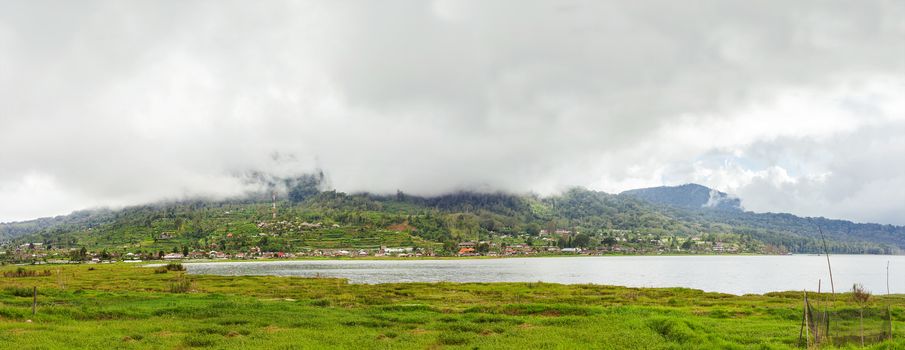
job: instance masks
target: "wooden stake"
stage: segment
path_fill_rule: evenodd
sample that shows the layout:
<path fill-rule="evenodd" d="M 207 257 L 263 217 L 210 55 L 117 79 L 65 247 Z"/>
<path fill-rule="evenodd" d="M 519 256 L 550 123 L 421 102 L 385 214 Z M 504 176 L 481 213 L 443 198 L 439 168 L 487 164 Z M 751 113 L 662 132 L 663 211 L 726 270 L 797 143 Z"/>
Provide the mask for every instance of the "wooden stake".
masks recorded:
<path fill-rule="evenodd" d="M 804 332 L 804 328 L 806 327 L 806 311 L 803 311 L 802 318 L 802 324 L 801 324 L 799 336 L 798 341 L 798 346 L 800 347 L 801 343 L 800 345 Z"/>
<path fill-rule="evenodd" d="M 891 306 L 887 305 L 887 317 L 889 324 L 889 335 L 888 339 L 891 340 L 893 339 L 893 334 L 892 319 L 890 307 Z M 890 293 L 889 282 L 889 265 L 890 263 L 891 262 L 887 261 L 886 273 L 887 295 L 891 294 Z"/>
<path fill-rule="evenodd" d="M 810 324 L 808 314 L 809 308 L 806 290 L 804 293 L 804 312 L 805 330 L 806 348 L 810 348 L 810 337 L 809 332 Z"/>
<path fill-rule="evenodd" d="M 822 279 L 818 279 L 818 287 L 816 303 L 816 309 L 818 310 L 818 314 L 819 314 L 820 306 L 820 296 Z M 819 323 L 815 321 L 815 346 L 819 349 L 820 340 L 819 335 Z"/>

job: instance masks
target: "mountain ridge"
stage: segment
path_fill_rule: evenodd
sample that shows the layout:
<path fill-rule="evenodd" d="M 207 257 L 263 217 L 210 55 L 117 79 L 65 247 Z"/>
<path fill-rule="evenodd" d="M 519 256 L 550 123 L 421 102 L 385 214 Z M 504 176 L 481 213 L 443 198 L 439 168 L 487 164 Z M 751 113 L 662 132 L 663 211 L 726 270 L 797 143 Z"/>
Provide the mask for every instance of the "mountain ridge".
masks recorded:
<path fill-rule="evenodd" d="M 355 194 L 321 190 L 317 181 L 296 181 L 277 204 L 277 220 L 272 220 L 270 196 L 264 194 L 218 201 L 192 200 L 134 206 L 116 210 L 103 209 L 79 211 L 66 216 L 0 224 L 0 238 L 7 241 L 7 248 L 25 242 L 38 242 L 62 248 L 84 247 L 109 248 L 163 246 L 170 244 L 156 239 L 162 232 L 178 237 L 182 245 L 205 246 L 229 233 L 248 235 L 246 245 L 260 244 L 262 239 L 256 237 L 269 222 L 325 222 L 342 228 L 330 232 L 339 241 L 366 236 L 373 242 L 387 227 L 412 227 L 403 241 L 429 243 L 450 247 L 461 241 L 479 239 L 493 240 L 499 237 L 537 237 L 537 231 L 567 231 L 570 239 L 580 232 L 588 234 L 596 244 L 611 243 L 614 235 L 621 239 L 671 240 L 670 247 L 693 238 L 730 242 L 753 252 L 778 251 L 813 253 L 823 251 L 816 224 L 823 229 L 831 251 L 842 253 L 898 254 L 905 250 L 905 227 L 818 218 L 804 218 L 789 214 L 744 212 L 738 198 L 697 184 L 631 190 L 616 194 L 574 188 L 557 195 L 544 197 L 528 194 L 461 192 L 429 197 L 415 196 L 399 192 L 395 195 Z M 308 233 L 286 231 L 286 237 L 263 239 L 274 248 L 316 244 Z"/>

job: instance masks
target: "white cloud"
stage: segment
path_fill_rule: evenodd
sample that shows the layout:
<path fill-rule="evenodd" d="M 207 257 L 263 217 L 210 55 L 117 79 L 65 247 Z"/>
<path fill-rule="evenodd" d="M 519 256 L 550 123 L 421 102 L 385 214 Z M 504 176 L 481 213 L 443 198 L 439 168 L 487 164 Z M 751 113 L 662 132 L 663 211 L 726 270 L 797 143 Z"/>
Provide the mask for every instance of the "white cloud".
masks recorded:
<path fill-rule="evenodd" d="M 874 187 L 882 184 L 903 186 L 901 172 L 865 175 L 859 162 L 886 162 L 876 154 L 901 155 L 892 140 L 900 135 L 905 87 L 904 4 L 871 0 L 856 4 L 793 2 L 708 2 L 693 6 L 666 1 L 658 3 L 513 1 L 509 2 L 270 2 L 254 6 L 233 1 L 160 1 L 151 3 L 30 1 L 0 4 L 0 67 L 0 158 L 0 221 L 54 214 L 83 206 L 130 203 L 189 195 L 226 195 L 245 190 L 234 174 L 254 169 L 289 175 L 323 167 L 338 190 L 433 194 L 458 189 L 496 189 L 550 193 L 575 184 L 610 191 L 700 178 L 739 191 L 751 206 L 810 213 L 837 207 L 812 204 L 812 195 L 746 198 L 743 189 L 773 175 L 756 176 L 767 169 L 785 169 L 792 182 L 770 183 L 773 188 L 795 185 L 798 192 L 847 193 L 853 202 L 874 198 L 871 214 L 854 204 L 825 213 L 845 218 L 895 220 L 890 213 L 903 210 L 901 200 Z M 752 161 L 737 174 L 706 162 L 713 176 L 695 175 L 694 160 L 724 153 Z M 53 185 L 26 210 L 15 210 L 35 173 L 53 180 Z M 869 149 L 864 157 L 826 150 L 844 139 L 848 149 Z M 888 143 L 873 147 L 863 133 Z M 827 174 L 806 188 L 804 179 Z M 66 196 L 65 207 L 53 196 Z"/>

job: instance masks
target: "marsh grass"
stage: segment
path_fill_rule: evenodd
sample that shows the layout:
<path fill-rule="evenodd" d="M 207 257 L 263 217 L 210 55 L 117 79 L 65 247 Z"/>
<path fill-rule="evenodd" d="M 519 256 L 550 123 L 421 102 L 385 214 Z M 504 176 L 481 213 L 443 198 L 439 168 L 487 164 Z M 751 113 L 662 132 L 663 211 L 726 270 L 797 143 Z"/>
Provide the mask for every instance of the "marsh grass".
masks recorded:
<path fill-rule="evenodd" d="M 193 283 L 189 280 L 184 278 L 182 278 L 170 284 L 170 288 L 169 289 L 170 293 L 186 293 L 190 291 Z"/>
<path fill-rule="evenodd" d="M 154 272 L 158 274 L 161 274 L 166 273 L 170 271 L 184 271 L 186 270 L 184 266 L 180 263 L 174 263 L 172 262 L 165 265 L 155 268 Z"/>
<path fill-rule="evenodd" d="M 57 287 L 56 276 L 0 279 L 0 348 L 21 349 L 88 349 L 107 348 L 140 349 L 246 348 L 435 349 L 522 349 L 545 348 L 650 349 L 789 349 L 795 347 L 800 323 L 800 292 L 736 296 L 678 288 L 642 289 L 592 285 L 563 285 L 547 283 L 416 283 L 357 285 L 339 279 L 260 276 L 237 277 L 193 275 L 189 279 L 183 272 L 158 274 L 152 269 L 124 264 L 104 264 L 89 272 L 81 266 L 64 266 L 59 271 L 69 279 L 65 289 Z M 905 316 L 905 295 L 873 297 L 891 305 L 894 322 L 901 323 Z M 39 313 L 30 315 L 31 288 L 36 285 L 39 291 Z M 876 349 L 905 348 L 905 340 L 874 345 Z M 857 305 L 849 298 L 838 305 L 857 313 Z M 894 338 L 905 339 L 901 330 Z M 28 288 L 27 297 L 18 291 Z M 874 315 L 865 314 L 865 322 Z"/>
<path fill-rule="evenodd" d="M 8 277 L 12 278 L 19 277 L 32 277 L 49 276 L 52 274 L 50 270 L 46 270 L 40 271 L 31 269 L 27 269 L 20 267 L 15 270 L 11 271 L 5 271 L 3 274 L 4 277 Z"/>

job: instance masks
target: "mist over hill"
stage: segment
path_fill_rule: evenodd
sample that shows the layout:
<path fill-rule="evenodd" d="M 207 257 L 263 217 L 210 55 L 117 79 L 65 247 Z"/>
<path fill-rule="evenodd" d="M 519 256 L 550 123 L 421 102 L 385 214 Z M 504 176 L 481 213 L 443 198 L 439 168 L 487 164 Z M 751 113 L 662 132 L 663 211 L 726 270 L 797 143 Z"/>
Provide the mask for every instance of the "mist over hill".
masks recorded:
<path fill-rule="evenodd" d="M 684 185 L 671 187 L 667 186 L 630 190 L 622 192 L 622 194 L 634 196 L 652 203 L 667 205 L 691 209 L 706 208 L 725 210 L 742 210 L 741 201 L 725 193 L 697 184 L 686 184 Z"/>
<path fill-rule="evenodd" d="M 456 243 L 467 241 L 519 240 L 540 243 L 544 231 L 561 245 L 570 244 L 578 235 L 587 246 L 644 245 L 654 241 L 661 251 L 688 249 L 689 242 L 723 242 L 748 252 L 820 253 L 823 247 L 818 227 L 824 232 L 830 252 L 842 253 L 897 254 L 905 252 L 905 227 L 816 218 L 804 218 L 789 214 L 744 212 L 738 198 L 700 185 L 693 184 L 632 190 L 617 194 L 574 188 L 552 197 L 527 194 L 459 192 L 436 196 L 417 196 L 399 192 L 394 195 L 362 193 L 350 194 L 324 189 L 323 176 L 315 174 L 289 179 L 267 180 L 267 190 L 227 200 L 187 200 L 128 207 L 118 210 L 101 209 L 80 211 L 68 215 L 20 222 L 0 224 L 0 235 L 7 249 L 26 243 L 39 242 L 48 246 L 66 249 L 81 247 L 124 250 L 214 246 L 239 250 L 256 245 L 280 251 L 320 245 L 358 247 L 389 244 L 424 245 L 453 251 Z M 273 231 L 273 223 L 293 223 L 300 226 L 302 222 L 331 224 L 333 229 Z M 237 244 L 223 238 L 227 236 L 244 238 Z M 158 240 L 163 232 L 168 240 Z"/>

